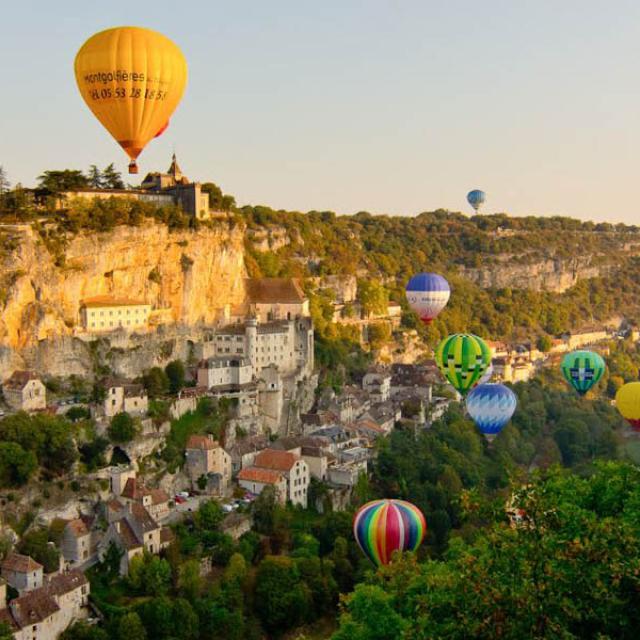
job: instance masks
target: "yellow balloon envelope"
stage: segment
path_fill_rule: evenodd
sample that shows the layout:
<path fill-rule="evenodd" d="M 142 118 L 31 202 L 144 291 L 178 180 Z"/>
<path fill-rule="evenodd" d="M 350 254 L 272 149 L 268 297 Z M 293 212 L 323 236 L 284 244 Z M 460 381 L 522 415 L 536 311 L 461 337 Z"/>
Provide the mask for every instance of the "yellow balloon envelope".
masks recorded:
<path fill-rule="evenodd" d="M 75 58 L 75 76 L 81 95 L 93 113 L 122 147 L 132 160 L 129 166 L 130 173 L 137 173 L 136 159 L 147 144 L 165 125 L 181 100 L 187 82 L 187 64 L 182 52 L 170 39 L 152 30 L 136 27 L 119 27 L 97 33 L 84 43 Z"/>
<path fill-rule="evenodd" d="M 625 384 L 616 392 L 616 406 L 621 415 L 627 420 L 634 430 L 640 431 L 640 382 L 636 381 Z"/>

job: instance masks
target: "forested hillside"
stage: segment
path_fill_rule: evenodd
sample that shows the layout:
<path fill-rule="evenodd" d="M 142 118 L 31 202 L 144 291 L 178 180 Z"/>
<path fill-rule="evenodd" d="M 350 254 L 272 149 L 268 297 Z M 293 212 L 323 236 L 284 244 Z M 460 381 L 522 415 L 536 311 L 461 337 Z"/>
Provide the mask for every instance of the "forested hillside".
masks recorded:
<path fill-rule="evenodd" d="M 625 316 L 632 320 L 639 314 L 640 286 L 640 230 L 635 226 L 599 224 L 558 217 L 510 217 L 504 214 L 470 217 L 444 211 L 423 213 L 415 217 L 373 216 L 365 212 L 350 216 L 337 216 L 331 212 L 312 212 L 305 214 L 272 210 L 265 207 L 244 207 L 238 212 L 247 223 L 248 268 L 252 274 L 270 276 L 294 275 L 303 277 L 333 274 L 350 274 L 383 284 L 391 299 L 405 304 L 403 290 L 412 274 L 422 271 L 436 271 L 446 276 L 454 292 L 446 311 L 430 328 L 428 337 L 435 338 L 464 329 L 492 339 L 527 339 L 546 334 L 555 335 L 618 316 Z M 543 273 L 534 287 L 482 288 L 468 276 L 477 268 L 506 273 L 523 265 L 531 269 L 542 261 L 551 261 L 577 282 L 563 293 L 547 290 Z M 412 326 L 414 318 L 407 313 L 403 319 L 406 326 Z"/>

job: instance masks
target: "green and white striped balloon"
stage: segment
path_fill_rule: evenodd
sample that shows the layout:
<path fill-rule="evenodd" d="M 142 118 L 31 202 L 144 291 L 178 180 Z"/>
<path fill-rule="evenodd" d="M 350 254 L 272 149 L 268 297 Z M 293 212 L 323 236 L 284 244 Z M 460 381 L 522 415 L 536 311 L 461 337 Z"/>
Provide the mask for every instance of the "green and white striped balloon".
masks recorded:
<path fill-rule="evenodd" d="M 472 334 L 454 334 L 441 341 L 436 350 L 435 355 L 436 362 L 441 372 L 449 382 L 464 397 L 480 380 L 491 363 L 491 353 L 487 344 L 480 338 Z"/>

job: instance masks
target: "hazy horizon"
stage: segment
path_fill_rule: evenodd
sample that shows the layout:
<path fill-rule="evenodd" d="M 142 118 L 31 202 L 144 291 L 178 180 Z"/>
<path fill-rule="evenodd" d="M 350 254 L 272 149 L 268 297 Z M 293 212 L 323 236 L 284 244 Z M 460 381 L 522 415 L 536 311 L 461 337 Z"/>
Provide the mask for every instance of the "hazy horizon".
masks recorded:
<path fill-rule="evenodd" d="M 73 60 L 78 49 L 95 31 L 124 24 L 146 26 L 166 34 L 181 47 L 189 63 L 190 84 L 165 136 L 151 143 L 140 157 L 140 172 L 167 169 L 174 148 L 185 174 L 196 181 L 213 180 L 242 204 L 263 204 L 278 209 L 413 215 L 438 208 L 470 213 L 465 194 L 472 188 L 483 188 L 488 197 L 483 213 L 507 212 L 511 215 L 565 215 L 586 220 L 637 223 L 635 152 L 640 142 L 640 92 L 636 64 L 640 51 L 640 4 L 622 0 L 613 8 L 604 2 L 539 2 L 529 8 L 499 1 L 438 3 L 388 0 L 337 2 L 330 0 L 317 7 L 293 2 L 253 3 L 190 2 L 182 11 L 164 2 L 113 2 L 101 8 L 75 1 L 39 6 L 14 3 L 4 9 L 0 30 L 0 52 L 5 61 L 0 133 L 0 161 L 12 183 L 34 184 L 42 170 L 114 165 L 126 175 L 126 156 L 88 110 L 74 85 Z"/>

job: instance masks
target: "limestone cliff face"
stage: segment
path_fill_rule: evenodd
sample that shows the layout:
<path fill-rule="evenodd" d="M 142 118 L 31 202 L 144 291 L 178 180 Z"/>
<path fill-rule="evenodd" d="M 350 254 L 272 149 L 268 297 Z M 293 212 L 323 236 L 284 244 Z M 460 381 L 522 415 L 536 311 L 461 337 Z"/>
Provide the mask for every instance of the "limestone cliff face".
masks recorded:
<path fill-rule="evenodd" d="M 243 231 L 240 227 L 171 232 L 163 225 L 146 223 L 140 227 L 118 227 L 113 232 L 81 234 L 69 239 L 66 249 L 64 266 L 58 267 L 37 233 L 26 225 L 13 230 L 14 250 L 5 251 L 0 272 L 0 348 L 4 361 L 15 362 L 15 355 L 32 350 L 43 341 L 69 339 L 80 330 L 80 304 L 82 299 L 100 295 L 107 295 L 144 300 L 169 324 L 189 326 L 214 322 L 226 305 L 241 304 L 245 298 L 245 277 Z"/>
<path fill-rule="evenodd" d="M 501 264 L 477 268 L 461 267 L 459 271 L 461 275 L 483 288 L 513 288 L 543 291 L 563 292 L 575 285 L 580 280 L 607 275 L 615 268 L 615 264 L 590 264 L 589 258 L 575 258 L 571 260 L 550 259 L 528 264 L 519 264 L 509 261 L 505 261 Z"/>

